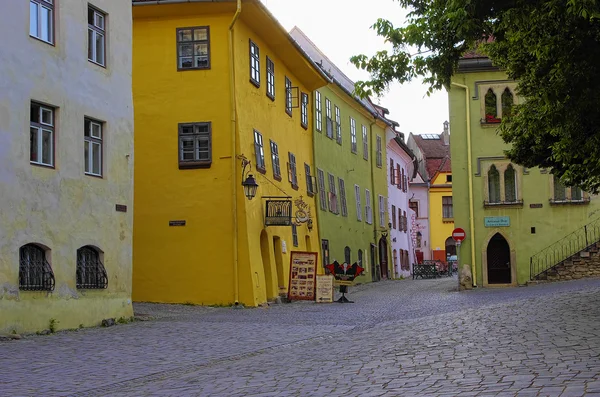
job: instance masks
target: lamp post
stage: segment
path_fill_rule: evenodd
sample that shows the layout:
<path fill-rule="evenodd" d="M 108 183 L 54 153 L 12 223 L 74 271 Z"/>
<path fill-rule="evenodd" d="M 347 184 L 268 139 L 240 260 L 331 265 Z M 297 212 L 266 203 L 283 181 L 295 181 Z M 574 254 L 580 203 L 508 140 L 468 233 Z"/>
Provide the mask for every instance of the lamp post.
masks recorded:
<path fill-rule="evenodd" d="M 242 182 L 242 186 L 243 186 L 245 196 L 250 200 L 255 197 L 257 188 L 258 188 L 258 185 L 253 175 L 249 174 L 247 178 Z"/>

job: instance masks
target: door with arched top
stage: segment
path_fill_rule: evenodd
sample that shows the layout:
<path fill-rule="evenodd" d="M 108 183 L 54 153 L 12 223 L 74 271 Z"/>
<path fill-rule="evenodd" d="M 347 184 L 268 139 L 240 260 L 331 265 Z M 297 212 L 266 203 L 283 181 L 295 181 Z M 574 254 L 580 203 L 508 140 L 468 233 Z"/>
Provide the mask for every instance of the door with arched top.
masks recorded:
<path fill-rule="evenodd" d="M 509 284 L 512 282 L 511 269 L 510 247 L 507 241 L 500 233 L 496 233 L 490 240 L 487 247 L 487 266 L 488 284 Z"/>
<path fill-rule="evenodd" d="M 387 279 L 388 277 L 388 247 L 386 238 L 381 237 L 379 241 L 379 252 L 380 266 L 381 278 L 383 279 Z"/>

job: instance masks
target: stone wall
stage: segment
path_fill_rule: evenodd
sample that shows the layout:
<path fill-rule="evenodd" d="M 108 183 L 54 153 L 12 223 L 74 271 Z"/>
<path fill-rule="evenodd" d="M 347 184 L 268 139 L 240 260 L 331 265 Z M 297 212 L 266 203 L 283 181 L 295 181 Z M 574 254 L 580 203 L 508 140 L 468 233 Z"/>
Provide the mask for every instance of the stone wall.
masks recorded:
<path fill-rule="evenodd" d="M 597 243 L 588 249 L 579 253 L 567 260 L 548 272 L 547 279 L 549 281 L 560 281 L 578 279 L 590 277 L 596 277 L 600 276 L 600 243 Z"/>

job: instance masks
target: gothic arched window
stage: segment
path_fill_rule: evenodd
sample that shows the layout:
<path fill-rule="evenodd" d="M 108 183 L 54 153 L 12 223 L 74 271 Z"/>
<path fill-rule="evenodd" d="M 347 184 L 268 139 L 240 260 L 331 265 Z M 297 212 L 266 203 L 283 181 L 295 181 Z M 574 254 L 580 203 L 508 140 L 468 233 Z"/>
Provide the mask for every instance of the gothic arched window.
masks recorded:
<path fill-rule="evenodd" d="M 501 96 L 502 110 L 502 117 L 509 116 L 511 115 L 512 109 L 514 102 L 514 100 L 512 92 L 507 87 L 502 94 Z"/>
<path fill-rule="evenodd" d="M 511 163 L 507 168 L 504 173 L 505 200 L 507 202 L 513 202 L 517 201 L 516 180 L 516 173 L 514 168 Z"/>
<path fill-rule="evenodd" d="M 497 113 L 497 99 L 496 95 L 490 87 L 487 92 L 485 96 L 485 112 L 486 122 L 496 122 L 498 116 Z"/>
<path fill-rule="evenodd" d="M 566 201 L 566 188 L 565 186 L 556 175 L 553 176 L 554 186 L 554 200 L 557 201 Z"/>
<path fill-rule="evenodd" d="M 492 165 L 488 173 L 488 181 L 489 199 L 489 203 L 500 203 L 500 177 L 499 172 L 495 166 L 496 165 Z"/>

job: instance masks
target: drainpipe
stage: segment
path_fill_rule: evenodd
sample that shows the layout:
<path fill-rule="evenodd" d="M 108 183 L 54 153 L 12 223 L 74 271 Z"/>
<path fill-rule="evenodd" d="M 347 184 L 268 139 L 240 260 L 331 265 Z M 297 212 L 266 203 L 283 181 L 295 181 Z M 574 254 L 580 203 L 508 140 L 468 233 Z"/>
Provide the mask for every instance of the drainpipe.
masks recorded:
<path fill-rule="evenodd" d="M 238 234 L 237 201 L 237 161 L 236 148 L 237 126 L 237 119 L 235 78 L 234 57 L 234 52 L 233 29 L 236 22 L 241 12 L 241 0 L 237 0 L 237 8 L 229 28 L 228 35 L 229 59 L 229 66 L 231 113 L 231 159 L 232 173 L 231 177 L 232 187 L 233 229 L 232 247 L 233 263 L 234 293 L 234 303 L 237 307 L 239 303 L 239 273 L 238 264 L 239 260 L 238 256 Z"/>
<path fill-rule="evenodd" d="M 380 262 L 382 258 L 379 258 L 379 247 L 377 237 L 377 229 L 375 220 L 375 214 L 373 210 L 374 205 L 375 201 L 375 192 L 373 159 L 372 150 L 375 146 L 373 144 L 373 131 L 372 127 L 376 124 L 376 118 L 374 118 L 374 122 L 370 123 L 369 130 L 370 149 L 371 153 L 369 158 L 370 158 L 371 168 L 370 166 L 371 176 L 371 187 L 370 191 L 372 200 L 371 199 L 371 204 L 372 220 L 374 236 L 374 241 L 378 258 Z M 376 154 L 375 156 L 375 165 L 376 163 Z M 381 271 L 381 265 L 380 267 L 380 273 Z M 377 264 L 373 264 L 373 266 Z"/>
<path fill-rule="evenodd" d="M 475 262 L 474 219 L 473 187 L 472 163 L 471 140 L 470 103 L 470 91 L 467 85 L 452 82 L 451 85 L 461 88 L 465 90 L 466 116 L 467 138 L 467 159 L 468 181 L 469 203 L 469 216 L 470 222 L 471 244 L 471 261 L 473 285 L 475 287 L 477 286 L 477 282 Z"/>
<path fill-rule="evenodd" d="M 322 254 L 322 258 L 325 258 L 325 253 L 321 250 L 323 249 L 322 245 L 321 226 L 322 225 L 321 220 L 322 216 L 317 215 L 321 208 L 317 208 L 317 203 L 318 201 L 320 206 L 320 190 L 319 193 L 319 198 L 315 197 L 315 209 L 314 213 L 316 218 L 318 232 L 317 233 L 317 240 L 318 246 Z M 314 175 L 317 175 L 315 179 L 315 184 L 318 190 L 318 174 L 317 168 L 318 168 L 316 160 L 318 156 L 315 156 L 316 141 L 317 135 L 316 130 L 314 127 L 312 130 L 313 139 L 312 140 L 312 161 L 314 165 Z M 319 269 L 319 266 L 316 267 Z M 314 125 L 314 118 L 313 123 Z"/>

